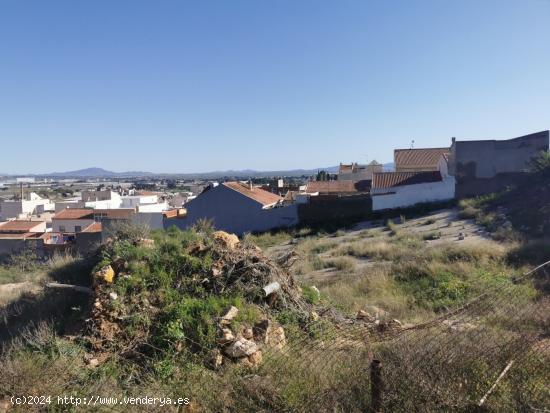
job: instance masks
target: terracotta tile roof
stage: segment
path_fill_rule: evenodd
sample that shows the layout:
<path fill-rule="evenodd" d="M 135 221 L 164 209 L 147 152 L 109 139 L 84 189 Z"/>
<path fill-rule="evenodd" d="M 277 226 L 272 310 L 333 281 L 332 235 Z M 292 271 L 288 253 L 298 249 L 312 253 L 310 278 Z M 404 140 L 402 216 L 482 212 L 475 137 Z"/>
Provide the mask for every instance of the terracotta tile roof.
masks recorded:
<path fill-rule="evenodd" d="M 347 180 L 338 180 L 334 181 L 316 181 L 308 182 L 306 192 L 309 193 L 315 193 L 317 192 L 325 194 L 342 194 L 347 193 L 368 192 L 370 188 L 370 181 L 366 180 L 359 181 Z"/>
<path fill-rule="evenodd" d="M 226 182 L 222 185 L 250 198 L 264 206 L 269 206 L 277 203 L 283 200 L 279 195 L 277 195 L 259 188 L 255 187 L 250 188 L 248 184 L 243 183 L 239 182 Z"/>
<path fill-rule="evenodd" d="M 56 215 L 52 218 L 57 220 L 61 219 L 65 220 L 88 219 L 93 219 L 93 215 L 94 211 L 91 209 L 67 208 L 55 214 Z"/>
<path fill-rule="evenodd" d="M 135 208 L 118 208 L 116 209 L 96 209 L 92 210 L 94 217 L 98 218 L 111 219 L 130 219 L 135 212 Z"/>
<path fill-rule="evenodd" d="M 36 238 L 41 233 L 22 232 L 24 233 L 0 233 L 0 239 L 19 239 Z"/>
<path fill-rule="evenodd" d="M 429 171 L 427 172 L 381 172 L 373 174 L 372 189 L 384 188 L 388 188 L 400 186 L 442 181 L 441 173 L 437 171 Z"/>
<path fill-rule="evenodd" d="M 85 228 L 82 232 L 91 233 L 101 232 L 102 230 L 102 224 L 99 222 L 94 222 L 94 223 Z"/>
<path fill-rule="evenodd" d="M 7 233 L 5 232 L 14 233 L 21 233 L 32 232 L 32 229 L 44 223 L 41 221 L 35 221 L 15 220 L 11 220 L 13 221 L 8 221 L 4 223 L 0 223 L 0 232 Z"/>
<path fill-rule="evenodd" d="M 394 160 L 396 169 L 403 168 L 424 168 L 427 170 L 436 170 L 438 166 L 438 163 L 442 155 L 449 153 L 449 148 L 420 148 L 416 149 L 394 149 Z"/>

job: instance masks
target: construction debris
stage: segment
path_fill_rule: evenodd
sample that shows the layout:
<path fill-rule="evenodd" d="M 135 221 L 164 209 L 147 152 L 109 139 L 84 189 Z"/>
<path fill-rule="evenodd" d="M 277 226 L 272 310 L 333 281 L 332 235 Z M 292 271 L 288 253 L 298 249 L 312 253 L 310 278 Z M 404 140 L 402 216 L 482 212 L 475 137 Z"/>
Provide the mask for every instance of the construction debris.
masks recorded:
<path fill-rule="evenodd" d="M 287 310 L 302 314 L 306 320 L 311 313 L 311 307 L 302 297 L 300 290 L 287 270 L 283 269 L 264 255 L 261 250 L 248 243 L 241 243 L 236 235 L 218 231 L 209 238 L 202 238 L 181 249 L 180 253 L 198 262 L 209 263 L 198 272 L 191 272 L 183 259 L 181 270 L 174 268 L 170 288 L 182 296 L 197 297 L 213 296 L 220 297 L 242 297 L 248 306 L 255 306 L 265 317 L 254 326 L 239 323 L 233 328 L 240 309 L 232 305 L 218 317 L 214 317 L 217 327 L 217 335 L 213 344 L 219 351 L 213 352 L 207 357 L 209 365 L 216 369 L 223 365 L 226 359 L 252 366 L 260 365 L 262 358 L 260 349 L 265 346 L 281 350 L 286 344 L 285 332 L 282 327 L 270 320 L 272 311 Z M 158 263 L 151 262 L 147 255 L 131 263 L 119 255 L 121 250 L 117 244 L 120 240 L 114 239 L 103 247 L 102 256 L 107 257 L 112 256 L 111 262 L 94 273 L 94 285 L 93 292 L 95 296 L 89 327 L 89 339 L 93 349 L 103 351 L 108 350 L 132 357 L 151 349 L 150 339 L 158 334 L 154 320 L 163 311 L 161 297 L 158 290 L 143 290 L 136 294 L 119 294 L 111 284 L 134 277 L 133 270 L 138 267 L 147 273 L 157 271 Z M 131 336 L 127 334 L 127 324 L 136 314 L 153 321 L 137 331 L 133 326 Z M 189 346 L 195 346 L 194 341 L 187 341 L 187 333 L 173 340 L 172 345 L 178 352 Z M 153 240 L 141 239 L 136 244 L 146 248 L 157 248 Z M 204 351 L 199 347 L 195 347 L 195 351 Z M 182 328 L 175 324 L 176 329 Z"/>

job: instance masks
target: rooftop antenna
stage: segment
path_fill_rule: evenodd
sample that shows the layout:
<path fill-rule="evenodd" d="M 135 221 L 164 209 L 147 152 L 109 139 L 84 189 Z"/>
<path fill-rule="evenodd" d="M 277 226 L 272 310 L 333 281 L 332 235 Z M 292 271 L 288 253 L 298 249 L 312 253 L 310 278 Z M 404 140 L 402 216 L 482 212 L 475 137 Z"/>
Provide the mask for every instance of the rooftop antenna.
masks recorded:
<path fill-rule="evenodd" d="M 414 143 L 415 143 L 414 139 L 412 139 L 411 144 L 411 145 L 410 149 L 414 149 Z"/>

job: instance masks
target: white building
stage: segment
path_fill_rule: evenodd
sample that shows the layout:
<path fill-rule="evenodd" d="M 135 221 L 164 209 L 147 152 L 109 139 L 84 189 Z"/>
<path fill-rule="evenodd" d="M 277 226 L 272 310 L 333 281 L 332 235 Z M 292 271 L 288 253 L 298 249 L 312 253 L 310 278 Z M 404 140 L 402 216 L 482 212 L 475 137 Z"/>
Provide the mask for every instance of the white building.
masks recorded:
<path fill-rule="evenodd" d="M 123 196 L 121 200 L 122 202 L 122 208 L 134 208 L 143 205 L 149 205 L 158 203 L 158 195 L 154 194 L 149 194 L 145 195 L 135 195 Z"/>
<path fill-rule="evenodd" d="M 0 220 L 17 219 L 23 219 L 28 218 L 33 215 L 38 215 L 48 211 L 54 211 L 55 207 L 54 203 L 48 199 L 41 198 L 40 196 L 35 193 L 31 192 L 22 200 L 4 200 L 0 201 Z"/>
<path fill-rule="evenodd" d="M 375 160 L 374 160 L 367 165 L 361 165 L 357 163 L 347 164 L 340 164 L 338 174 L 338 180 L 349 180 L 353 181 L 372 180 L 373 173 L 379 172 L 383 172 L 383 165 L 379 163 Z"/>
<path fill-rule="evenodd" d="M 373 177 L 371 190 L 372 206 L 373 211 L 410 207 L 411 206 L 422 203 L 437 202 L 454 199 L 455 195 L 455 178 L 448 175 L 448 159 L 446 154 L 441 157 L 438 163 L 439 171 L 405 172 L 387 172 L 375 173 Z"/>

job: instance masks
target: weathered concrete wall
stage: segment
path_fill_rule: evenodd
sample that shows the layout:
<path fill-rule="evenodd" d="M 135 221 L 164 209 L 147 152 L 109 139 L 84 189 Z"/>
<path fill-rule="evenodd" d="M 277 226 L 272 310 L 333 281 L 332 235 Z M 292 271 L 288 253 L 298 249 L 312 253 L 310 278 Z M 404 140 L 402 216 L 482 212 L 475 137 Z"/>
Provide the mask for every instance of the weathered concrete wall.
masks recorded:
<path fill-rule="evenodd" d="M 102 241 L 102 232 L 82 232 L 76 234 L 75 239 L 76 237 L 76 250 L 81 254 L 85 255 L 94 251 L 99 246 Z"/>
<path fill-rule="evenodd" d="M 139 212 L 133 215 L 132 222 L 137 225 L 145 225 L 152 229 L 164 229 L 164 218 L 162 212 Z"/>
<path fill-rule="evenodd" d="M 465 178 L 492 178 L 501 173 L 522 172 L 528 170 L 530 160 L 542 151 L 548 151 L 549 145 L 549 132 L 545 131 L 507 140 L 454 141 L 451 148 L 449 173 L 458 179 Z"/>
<path fill-rule="evenodd" d="M 449 200 L 455 198 L 455 181 L 454 177 L 447 177 L 444 181 L 401 186 L 392 188 L 374 189 L 371 190 L 373 207 L 373 211 L 401 208 L 407 207 L 422 203 L 435 202 Z"/>
<path fill-rule="evenodd" d="M 186 219 L 168 220 L 169 225 L 175 225 L 182 229 L 188 228 L 201 219 L 212 219 L 217 230 L 223 230 L 241 235 L 246 232 L 259 232 L 281 227 L 296 225 L 298 221 L 298 211 L 296 205 L 277 208 L 265 209 L 258 203 L 222 185 L 220 185 L 204 192 L 195 199 L 186 204 L 187 214 Z"/>
<path fill-rule="evenodd" d="M 26 249 L 33 249 L 41 257 L 44 253 L 44 245 L 43 240 L 39 239 L 26 240 L 20 239 L 0 239 L 0 258 L 16 253 L 21 252 Z"/>
<path fill-rule="evenodd" d="M 458 199 L 497 192 L 501 191 L 512 185 L 519 186 L 526 182 L 529 178 L 529 174 L 517 172 L 519 173 L 503 173 L 491 178 L 461 178 L 457 180 L 456 191 L 456 196 Z"/>
<path fill-rule="evenodd" d="M 526 179 L 525 174 L 529 167 L 529 162 L 542 151 L 548 151 L 549 145 L 549 131 L 544 131 L 513 139 L 498 141 L 494 140 L 478 141 L 454 141 L 451 147 L 451 152 L 449 158 L 449 173 L 457 178 L 456 191 L 457 198 L 461 198 L 485 194 L 502 190 L 511 185 L 518 185 Z"/>
<path fill-rule="evenodd" d="M 349 196 L 327 195 L 316 196 L 310 197 L 309 203 L 299 205 L 299 213 L 300 223 L 304 225 L 315 226 L 323 225 L 328 222 L 341 223 L 357 221 L 368 219 L 372 209 L 372 203 L 370 195 L 357 195 Z"/>

